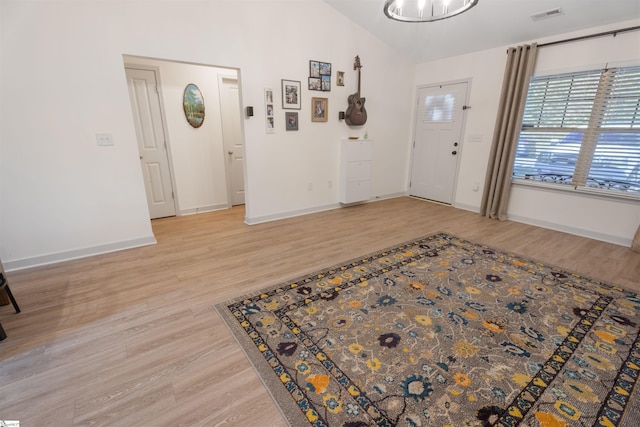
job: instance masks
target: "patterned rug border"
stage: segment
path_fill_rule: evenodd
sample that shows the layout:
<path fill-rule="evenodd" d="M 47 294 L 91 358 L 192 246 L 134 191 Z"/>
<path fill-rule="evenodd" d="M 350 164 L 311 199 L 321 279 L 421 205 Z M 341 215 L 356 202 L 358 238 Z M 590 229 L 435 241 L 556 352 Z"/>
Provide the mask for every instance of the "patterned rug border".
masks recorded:
<path fill-rule="evenodd" d="M 267 362 L 229 310 L 227 306 L 244 299 L 240 298 L 227 302 L 214 305 L 214 307 L 238 344 L 245 357 L 256 373 L 267 392 L 271 397 L 282 416 L 289 426 L 301 426 L 310 424 L 297 405 L 286 391 L 279 380 L 274 376 L 273 369 L 269 366 Z M 278 286 L 275 285 L 264 290 L 270 289 Z M 247 294 L 246 297 L 254 294 Z"/>
<path fill-rule="evenodd" d="M 581 273 L 530 257 L 524 256 L 519 253 L 458 236 L 447 232 L 439 231 L 403 241 L 341 262 L 299 275 L 278 279 L 271 284 L 214 305 L 214 309 L 216 310 L 243 352 L 247 360 L 255 371 L 280 412 L 284 420 L 291 426 L 309 425 L 309 421 L 300 410 L 299 406 L 295 403 L 279 379 L 275 376 L 272 368 L 238 321 L 228 307 L 243 300 L 267 293 L 290 283 L 296 283 L 311 276 L 315 276 L 353 263 L 424 239 L 435 238 L 439 236 L 455 239 L 462 243 L 474 245 L 494 252 L 499 255 L 504 255 L 534 263 L 540 266 L 546 267 L 579 279 L 587 279 L 601 286 L 622 292 L 638 294 L 637 291 L 591 276 L 586 276 Z M 640 348 L 636 347 L 636 354 L 640 353 Z"/>

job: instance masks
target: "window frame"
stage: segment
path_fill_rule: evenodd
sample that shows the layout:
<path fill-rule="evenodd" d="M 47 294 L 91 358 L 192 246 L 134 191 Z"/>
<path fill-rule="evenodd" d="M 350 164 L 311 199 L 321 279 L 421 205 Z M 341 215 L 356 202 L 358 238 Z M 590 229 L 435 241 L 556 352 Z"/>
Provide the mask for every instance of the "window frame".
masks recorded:
<path fill-rule="evenodd" d="M 640 71 L 640 65 L 635 64 L 596 70 L 580 71 L 533 77 L 530 82 L 524 108 L 520 132 L 513 156 L 512 183 L 545 188 L 572 191 L 601 196 L 636 200 L 640 200 L 640 190 L 630 189 L 600 188 L 589 183 L 591 166 L 598 144 L 599 136 L 609 133 L 614 134 L 636 133 L 640 142 L 640 102 L 627 123 L 623 122 L 623 126 L 612 126 L 606 122 L 611 120 L 611 116 L 604 113 L 615 111 L 616 101 L 624 102 L 624 94 L 614 97 L 615 87 L 612 82 L 620 75 L 631 73 L 630 81 L 633 85 L 631 100 L 635 100 L 636 83 L 640 82 L 637 76 Z M 582 134 L 576 161 L 571 174 L 567 175 L 570 182 L 543 182 L 544 174 L 516 174 L 518 168 L 519 153 L 527 150 L 522 137 L 525 132 L 532 136 L 539 132 L 541 135 L 566 134 L 565 138 L 574 133 Z M 573 81 L 583 77 L 591 80 L 577 91 L 576 99 L 581 95 L 585 99 L 573 100 Z M 549 144 L 541 150 L 535 147 L 536 157 L 551 152 L 552 143 L 545 141 L 544 137 L 538 140 Z M 640 145 L 636 147 L 632 145 L 632 161 L 640 161 Z M 549 91 L 549 87 L 555 84 L 569 87 L 560 91 Z M 548 175 L 560 177 L 561 167 Z M 580 114 L 568 114 L 567 111 L 581 108 Z M 525 159 L 520 169 L 525 169 L 531 160 Z M 616 175 L 605 178 L 610 183 L 615 182 Z M 554 98 L 550 96 L 547 104 L 547 94 L 561 96 Z M 589 116 L 584 127 L 587 111 Z M 533 109 L 529 108 L 529 102 L 533 104 Z M 598 84 L 593 87 L 595 78 Z M 560 112 L 564 104 L 564 112 Z M 538 91 L 532 95 L 532 90 Z M 637 184 L 634 179 L 631 184 Z M 595 93 L 588 92 L 595 89 Z M 532 178 L 538 175 L 538 179 Z"/>

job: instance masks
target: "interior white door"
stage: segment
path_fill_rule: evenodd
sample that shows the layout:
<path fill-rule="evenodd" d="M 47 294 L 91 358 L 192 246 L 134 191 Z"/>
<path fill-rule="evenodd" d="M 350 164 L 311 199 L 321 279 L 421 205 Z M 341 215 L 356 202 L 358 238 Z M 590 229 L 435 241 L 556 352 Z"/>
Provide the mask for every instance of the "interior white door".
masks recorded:
<path fill-rule="evenodd" d="M 145 185 L 148 205 L 151 219 L 176 215 L 176 211 L 163 123 L 161 105 L 157 85 L 157 78 L 155 70 L 130 68 L 126 67 L 126 73 L 130 97 L 136 130 L 140 159 Z"/>
<path fill-rule="evenodd" d="M 419 88 L 415 135 L 412 158 L 412 167 L 410 185 L 410 195 L 449 204 L 453 202 L 458 160 L 461 144 L 463 113 L 463 108 L 466 97 L 467 82 Z"/>
<path fill-rule="evenodd" d="M 223 76 L 220 76 L 219 81 L 223 142 L 226 159 L 227 179 L 231 205 L 242 205 L 245 203 L 244 170 L 245 159 L 244 154 L 244 149 L 241 126 L 241 113 L 239 92 L 237 79 Z"/>

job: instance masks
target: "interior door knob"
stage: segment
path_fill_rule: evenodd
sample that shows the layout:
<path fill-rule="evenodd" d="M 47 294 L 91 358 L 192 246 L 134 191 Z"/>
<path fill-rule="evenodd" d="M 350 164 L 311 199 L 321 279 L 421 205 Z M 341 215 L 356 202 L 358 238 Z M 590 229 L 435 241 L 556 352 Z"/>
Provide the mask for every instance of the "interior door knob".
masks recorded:
<path fill-rule="evenodd" d="M 233 151 L 229 150 L 228 153 L 230 155 L 234 154 L 233 153 Z"/>
<path fill-rule="evenodd" d="M 452 155 L 457 155 L 457 151 L 452 151 Z"/>

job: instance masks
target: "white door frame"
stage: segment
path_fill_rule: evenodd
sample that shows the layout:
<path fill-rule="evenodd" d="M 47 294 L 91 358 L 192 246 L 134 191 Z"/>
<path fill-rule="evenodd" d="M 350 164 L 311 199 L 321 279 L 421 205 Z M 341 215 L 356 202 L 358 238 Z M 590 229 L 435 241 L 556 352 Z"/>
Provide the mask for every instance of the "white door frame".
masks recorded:
<path fill-rule="evenodd" d="M 239 136 L 242 141 L 244 153 L 243 155 L 245 159 L 243 170 L 243 186 L 245 189 L 245 199 L 243 204 L 246 204 L 246 144 L 244 132 L 244 124 L 242 110 L 242 100 L 239 69 L 234 69 L 235 75 L 230 74 L 218 73 L 218 88 L 219 94 L 222 89 L 225 79 L 235 80 L 238 87 L 239 105 L 239 109 L 238 114 L 240 118 Z M 227 192 L 228 198 L 227 207 L 230 208 L 233 206 L 232 199 L 232 183 L 233 179 L 230 172 L 230 167 L 227 161 L 225 161 L 225 172 Z M 224 157 L 226 158 L 227 154 L 226 142 L 223 142 Z M 220 102 L 222 102 L 222 98 L 220 95 Z M 222 122 L 222 126 L 224 127 L 224 122 Z"/>
<path fill-rule="evenodd" d="M 165 115 L 165 111 L 162 79 L 161 81 L 160 67 L 152 65 L 141 65 L 134 62 L 126 63 L 124 63 L 124 68 L 130 68 L 151 71 L 155 72 L 158 96 L 159 100 L 160 113 L 164 135 L 167 154 L 167 158 L 169 170 L 169 176 L 173 194 L 173 203 L 176 216 L 179 216 L 178 203 L 179 194 L 177 190 L 174 172 L 173 157 L 171 150 L 171 146 L 169 134 L 167 127 L 167 120 Z"/>
<path fill-rule="evenodd" d="M 466 93 L 464 97 L 464 106 L 468 106 L 468 103 L 472 80 L 472 78 L 459 79 L 444 82 L 424 84 L 416 86 L 415 96 L 413 106 L 413 115 L 411 139 L 410 160 L 410 166 L 407 179 L 407 195 L 410 195 L 411 191 L 409 187 L 413 173 L 416 130 L 418 121 L 419 101 L 419 93 L 421 89 L 437 87 L 462 83 L 467 83 Z M 465 114 L 462 115 L 461 132 L 458 144 L 458 154 L 456 160 L 453 188 L 452 201 L 451 206 L 456 207 L 455 199 L 456 201 L 457 186 L 459 174 L 460 161 L 466 129 L 466 118 L 468 109 L 465 109 Z"/>

